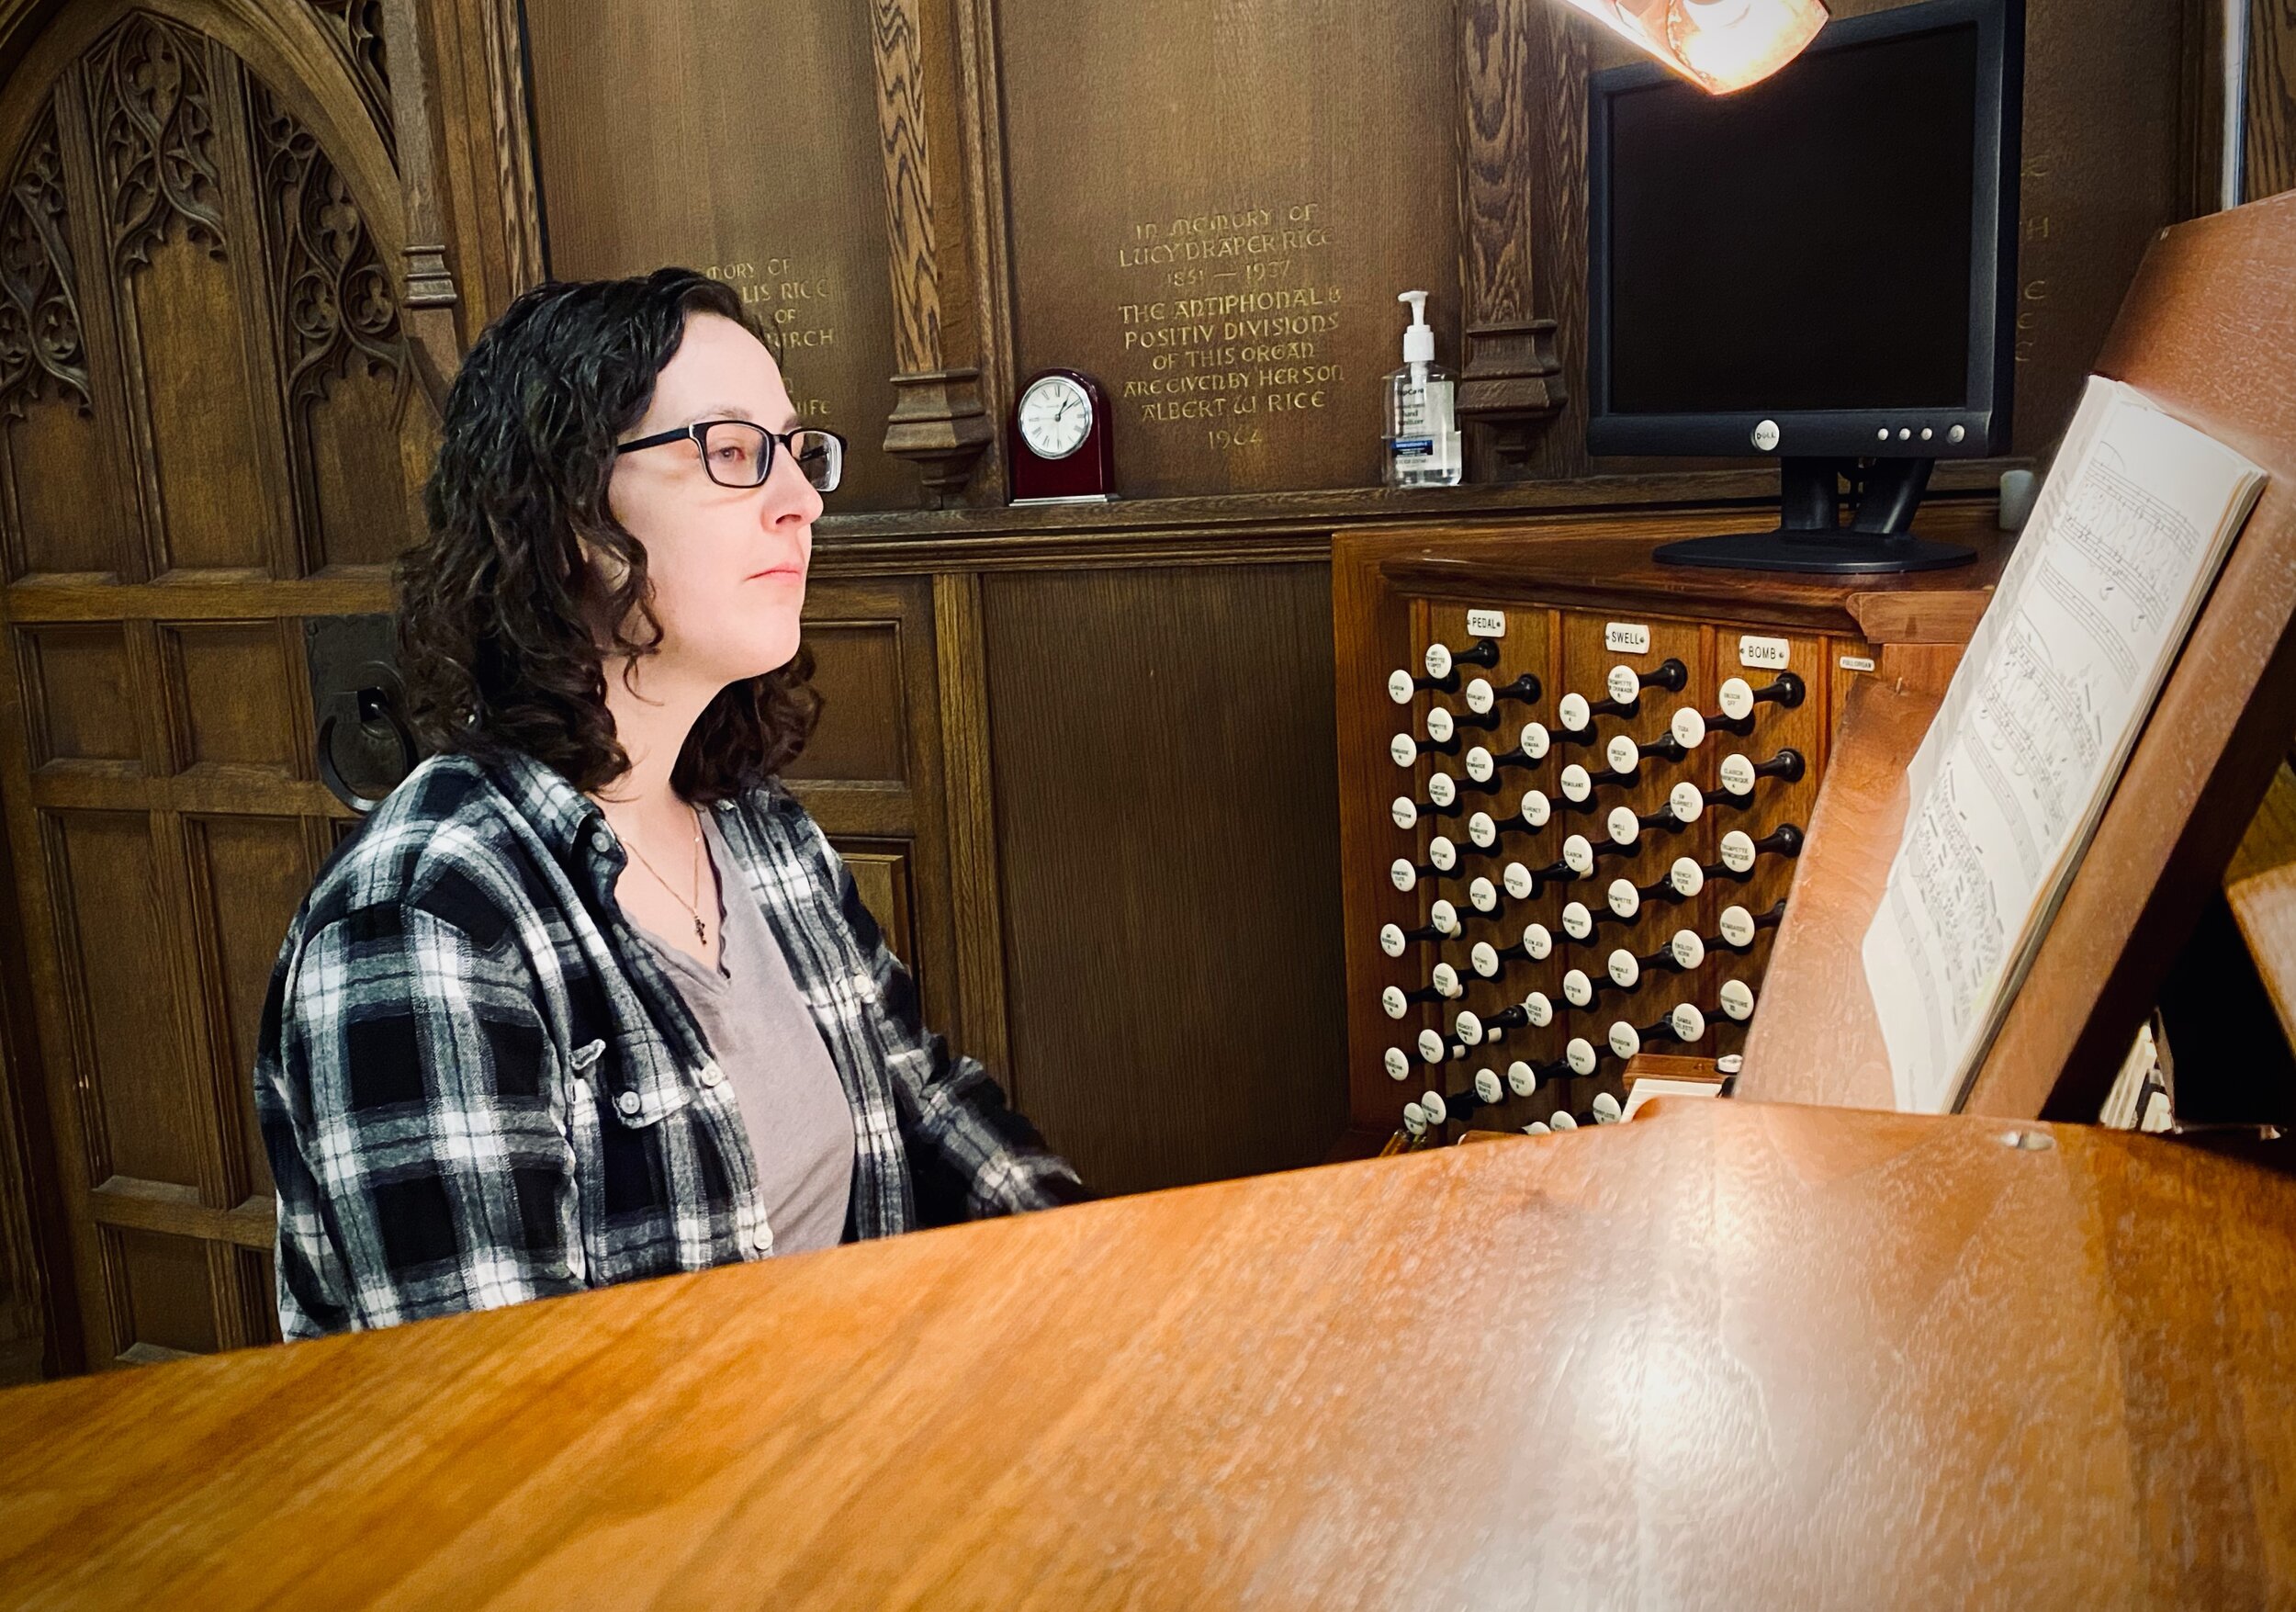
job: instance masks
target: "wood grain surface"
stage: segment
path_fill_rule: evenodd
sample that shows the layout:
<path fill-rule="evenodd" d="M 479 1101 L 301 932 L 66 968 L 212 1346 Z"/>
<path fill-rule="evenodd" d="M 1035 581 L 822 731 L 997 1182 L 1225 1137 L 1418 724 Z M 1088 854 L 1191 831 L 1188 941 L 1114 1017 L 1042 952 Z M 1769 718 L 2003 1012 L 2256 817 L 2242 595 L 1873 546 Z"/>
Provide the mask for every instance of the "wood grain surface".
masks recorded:
<path fill-rule="evenodd" d="M 2150 1138 L 2032 1126 L 2033 1148 L 2003 1144 L 2003 1122 L 1706 1101 L 1577 1136 L 1436 1152 L 1154 1195 L 357 1336 L 0 1392 L 0 1582 L 26 1602 L 90 1606 L 1309 1607 L 2260 1605 L 2296 1594 L 2295 1182 Z"/>
<path fill-rule="evenodd" d="M 1861 948 L 1883 894 L 1908 807 L 1904 772 L 1938 707 L 1938 695 L 1901 691 L 1868 677 L 1853 686 L 1832 748 L 1826 783 L 1811 819 L 1787 911 L 1773 941 L 1761 1004 L 1749 1034 L 1737 1094 L 1750 1099 L 1894 1109 L 1896 1102 L 1886 1051 L 1865 978 Z"/>

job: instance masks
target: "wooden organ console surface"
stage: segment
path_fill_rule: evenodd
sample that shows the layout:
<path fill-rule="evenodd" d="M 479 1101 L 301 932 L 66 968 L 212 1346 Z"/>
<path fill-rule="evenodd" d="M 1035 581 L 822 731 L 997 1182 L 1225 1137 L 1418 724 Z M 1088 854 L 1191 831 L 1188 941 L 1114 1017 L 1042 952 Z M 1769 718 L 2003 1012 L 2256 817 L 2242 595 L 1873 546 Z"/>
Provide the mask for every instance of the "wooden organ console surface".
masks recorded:
<path fill-rule="evenodd" d="M 1639 1054 L 1691 1054 L 1732 1069 L 1761 997 L 1763 975 L 1849 689 L 1863 676 L 1933 682 L 1946 674 L 1983 608 L 2004 550 L 1988 500 L 1933 504 L 1921 524 L 1982 547 L 1979 563 L 1958 571 L 1895 578 L 1816 579 L 1660 568 L 1649 554 L 1671 538 L 1761 524 L 1746 510 L 1564 519 L 1536 526 L 1340 535 L 1334 558 L 1352 1136 L 1357 1146 L 1400 1129 L 1421 1144 L 1477 1130 L 1560 1129 L 1616 1119 L 1626 1096 L 1626 1065 Z"/>

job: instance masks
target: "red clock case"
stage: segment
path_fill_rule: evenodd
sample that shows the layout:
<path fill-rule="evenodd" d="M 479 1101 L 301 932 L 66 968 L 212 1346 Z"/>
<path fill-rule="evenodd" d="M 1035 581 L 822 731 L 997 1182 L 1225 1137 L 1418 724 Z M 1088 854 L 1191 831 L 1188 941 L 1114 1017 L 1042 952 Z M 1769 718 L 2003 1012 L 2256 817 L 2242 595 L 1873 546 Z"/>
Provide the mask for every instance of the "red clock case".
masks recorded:
<path fill-rule="evenodd" d="M 1089 376 L 1070 368 L 1051 368 L 1032 374 L 1017 391 L 1007 420 L 1007 462 L 1010 468 L 1011 502 L 1051 501 L 1076 502 L 1109 499 L 1114 497 L 1112 438 L 1109 404 L 1104 389 Z M 1041 458 L 1027 445 L 1019 428 L 1019 400 L 1037 381 L 1048 376 L 1064 376 L 1081 386 L 1091 403 L 1092 422 L 1085 440 L 1075 452 L 1056 461 Z"/>

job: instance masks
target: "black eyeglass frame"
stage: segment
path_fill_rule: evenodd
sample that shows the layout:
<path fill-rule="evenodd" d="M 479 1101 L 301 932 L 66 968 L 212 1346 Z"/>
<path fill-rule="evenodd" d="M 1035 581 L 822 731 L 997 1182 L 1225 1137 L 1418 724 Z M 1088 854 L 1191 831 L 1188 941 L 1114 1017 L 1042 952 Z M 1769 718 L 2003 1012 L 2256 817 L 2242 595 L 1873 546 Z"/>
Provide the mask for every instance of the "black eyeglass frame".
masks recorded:
<path fill-rule="evenodd" d="M 615 445 L 616 456 L 681 441 L 692 441 L 701 454 L 703 471 L 715 484 L 742 490 L 754 490 L 771 478 L 776 450 L 794 456 L 793 439 L 800 434 L 816 434 L 832 439 L 838 444 L 840 482 L 843 458 L 850 445 L 842 434 L 822 428 L 798 426 L 778 434 L 750 421 L 732 419 L 711 419 Z M 739 425 L 757 431 L 769 444 L 758 480 L 748 484 L 728 484 L 718 479 L 709 464 L 705 438 L 709 428 L 718 425 Z"/>

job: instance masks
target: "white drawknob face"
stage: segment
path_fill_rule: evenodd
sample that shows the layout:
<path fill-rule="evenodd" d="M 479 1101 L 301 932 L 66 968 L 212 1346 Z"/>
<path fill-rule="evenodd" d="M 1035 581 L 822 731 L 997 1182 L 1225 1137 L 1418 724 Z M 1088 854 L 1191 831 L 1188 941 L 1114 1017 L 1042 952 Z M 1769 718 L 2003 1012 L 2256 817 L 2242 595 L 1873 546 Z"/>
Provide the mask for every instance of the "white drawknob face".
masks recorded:
<path fill-rule="evenodd" d="M 1463 987 L 1455 968 L 1447 963 L 1438 963 L 1431 971 L 1431 982 L 1444 998 L 1455 998 L 1462 994 Z"/>
<path fill-rule="evenodd" d="M 1390 986 L 1382 990 L 1380 999 L 1383 1011 L 1392 1020 L 1401 1020 L 1408 1011 L 1410 1005 L 1401 987 Z"/>
<path fill-rule="evenodd" d="M 1743 1054 L 1724 1054 L 1716 1060 L 1716 1072 L 1726 1076 L 1733 1076 L 1741 1072 L 1743 1065 Z"/>
<path fill-rule="evenodd" d="M 1470 967 L 1478 976 L 1488 979 L 1497 977 L 1502 967 L 1496 949 L 1488 941 L 1477 941 L 1470 950 Z"/>
<path fill-rule="evenodd" d="M 1449 710 L 1440 706 L 1434 706 L 1427 712 L 1426 727 L 1429 738 L 1438 743 L 1448 743 L 1454 736 L 1455 730 L 1454 719 Z"/>
<path fill-rule="evenodd" d="M 1565 998 L 1571 1006 L 1583 1009 L 1591 1005 L 1594 995 L 1592 979 L 1581 970 L 1574 968 L 1566 972 L 1561 985 Z"/>
<path fill-rule="evenodd" d="M 1670 942 L 1670 953 L 1677 967 L 1685 971 L 1693 970 L 1702 965 L 1705 960 L 1705 948 L 1703 941 L 1694 930 L 1686 928 L 1677 930 Z"/>
<path fill-rule="evenodd" d="M 1499 904 L 1496 889 L 1487 877 L 1478 876 L 1470 882 L 1468 891 L 1468 897 L 1471 907 L 1477 912 L 1487 915 L 1494 913 Z"/>
<path fill-rule="evenodd" d="M 1414 1137 L 1424 1135 L 1427 1128 L 1427 1121 L 1424 1110 L 1417 1102 L 1406 1102 L 1402 1113 L 1403 1126 L 1407 1133 Z"/>
<path fill-rule="evenodd" d="M 1585 729 L 1591 718 L 1590 705 L 1585 697 L 1574 692 L 1565 693 L 1557 704 L 1559 719 L 1566 731 L 1575 733 Z"/>
<path fill-rule="evenodd" d="M 1462 1045 L 1471 1046 L 1480 1044 L 1483 1036 L 1483 1029 L 1480 1017 L 1469 1010 L 1462 1009 L 1456 1018 L 1454 1031 L 1456 1037 Z"/>
<path fill-rule="evenodd" d="M 1523 900 L 1530 898 L 1536 889 L 1536 879 L 1530 869 L 1520 862 L 1509 862 L 1503 871 L 1503 885 L 1507 895 L 1513 899 Z"/>
<path fill-rule="evenodd" d="M 1399 891 L 1407 892 L 1414 888 L 1417 879 L 1416 868 L 1408 859 L 1399 858 L 1392 862 L 1390 869 L 1391 882 Z"/>
<path fill-rule="evenodd" d="M 1454 871 L 1458 864 L 1458 853 L 1455 844 L 1447 837 L 1437 835 L 1431 839 L 1428 849 L 1430 864 L 1439 872 L 1447 874 Z"/>
<path fill-rule="evenodd" d="M 1418 812 L 1415 803 L 1407 795 L 1398 795 L 1390 804 L 1390 817 L 1399 829 L 1408 830 L 1415 826 L 1418 819 Z"/>
<path fill-rule="evenodd" d="M 1532 991 L 1524 1000 L 1527 1023 L 1534 1028 L 1546 1028 L 1552 1024 L 1555 1011 L 1551 1000 L 1543 992 Z"/>
<path fill-rule="evenodd" d="M 1578 942 L 1590 939 L 1593 931 L 1593 919 L 1590 910 L 1582 902 L 1571 901 L 1564 907 L 1559 920 L 1566 935 Z"/>
<path fill-rule="evenodd" d="M 1385 1050 L 1382 1062 L 1385 1071 L 1390 1079 L 1400 1081 L 1408 1077 L 1411 1065 L 1407 1055 L 1400 1047 L 1390 1047 Z"/>
<path fill-rule="evenodd" d="M 1438 643 L 1430 645 L 1424 652 L 1424 662 L 1427 676 L 1433 679 L 1441 680 L 1449 677 L 1453 667 L 1452 657 L 1446 647 Z"/>
<path fill-rule="evenodd" d="M 1618 1122 L 1623 1113 L 1623 1107 L 1612 1093 L 1603 1092 L 1596 1095 L 1591 1105 L 1591 1110 L 1598 1124 L 1607 1124 Z"/>
<path fill-rule="evenodd" d="M 1700 864 L 1691 858 L 1685 856 L 1676 860 L 1669 871 L 1669 884 L 1677 895 L 1685 897 L 1696 896 L 1703 888 L 1704 872 Z"/>
<path fill-rule="evenodd" d="M 1591 1043 L 1582 1038 L 1573 1038 L 1567 1046 L 1565 1055 L 1568 1065 L 1574 1076 L 1584 1078 L 1595 1073 L 1598 1063 L 1598 1055 Z"/>
<path fill-rule="evenodd" d="M 1505 1091 L 1500 1077 L 1495 1071 L 1486 1067 L 1476 1072 L 1474 1078 L 1474 1089 L 1479 1102 L 1485 1104 L 1496 1104 L 1503 1099 Z"/>
<path fill-rule="evenodd" d="M 1446 1050 L 1445 1042 L 1437 1031 L 1428 1029 L 1419 1032 L 1415 1044 L 1424 1062 L 1430 1065 L 1438 1065 L 1445 1061 Z"/>
<path fill-rule="evenodd" d="M 1478 783 L 1488 783 L 1495 774 L 1495 760 L 1485 747 L 1476 746 L 1468 749 L 1463 760 L 1464 770 L 1470 780 Z"/>
<path fill-rule="evenodd" d="M 1638 1033 L 1632 1025 L 1624 1020 L 1614 1021 L 1608 1031 L 1607 1043 L 1613 1054 L 1622 1060 L 1631 1059 L 1640 1051 L 1640 1041 Z"/>
<path fill-rule="evenodd" d="M 1703 716 L 1694 708 L 1686 706 L 1676 709 L 1670 722 L 1670 733 L 1676 742 L 1687 750 L 1695 750 L 1702 744 L 1706 731 Z"/>
<path fill-rule="evenodd" d="M 1510 1064 L 1506 1076 L 1508 1088 L 1517 1097 L 1532 1096 L 1536 1088 L 1536 1073 L 1528 1063 L 1518 1060 Z"/>
<path fill-rule="evenodd" d="M 1559 776 L 1559 785 L 1565 798 L 1574 804 L 1583 804 L 1592 795 L 1592 779 L 1585 768 L 1576 763 L 1564 766 Z"/>
<path fill-rule="evenodd" d="M 1622 877 L 1613 881 L 1607 892 L 1608 906 L 1615 915 L 1623 919 L 1632 919 L 1638 913 L 1640 899 L 1639 889 L 1629 880 Z"/>
<path fill-rule="evenodd" d="M 1742 721 L 1751 714 L 1754 704 L 1752 688 L 1744 679 L 1733 676 L 1722 682 L 1718 693 L 1718 700 L 1723 715 L 1732 721 Z"/>
<path fill-rule="evenodd" d="M 1534 922 L 1526 925 L 1522 940 L 1522 944 L 1526 956 L 1530 961 L 1543 961 L 1550 955 L 1552 949 L 1552 937 L 1543 924 Z"/>
<path fill-rule="evenodd" d="M 1399 668 L 1390 672 L 1387 682 L 1387 692 L 1391 701 L 1398 705 L 1408 705 L 1414 691 L 1413 680 L 1406 670 Z"/>
<path fill-rule="evenodd" d="M 1551 737 L 1542 724 L 1535 721 L 1525 724 L 1518 739 L 1519 748 L 1526 759 L 1536 761 L 1544 759 L 1551 746 Z"/>
<path fill-rule="evenodd" d="M 1399 732 L 1390 739 L 1390 759 L 1399 767 L 1409 768 L 1415 762 L 1417 752 L 1416 742 L 1409 733 Z"/>
<path fill-rule="evenodd" d="M 1631 952 L 1623 947 L 1613 951 L 1607 961 L 1606 971 L 1613 983 L 1623 988 L 1632 988 L 1639 982 L 1640 973 L 1638 961 Z"/>
<path fill-rule="evenodd" d="M 1754 842 L 1750 837 L 1741 830 L 1733 829 L 1723 836 L 1719 846 L 1720 859 L 1727 869 L 1733 874 L 1741 874 L 1750 871 L 1756 860 L 1757 853 Z"/>
<path fill-rule="evenodd" d="M 1605 759 L 1612 772 L 1620 775 L 1632 774 L 1638 761 L 1639 753 L 1635 741 L 1624 733 L 1612 736 L 1605 745 Z"/>
<path fill-rule="evenodd" d="M 1750 1018 L 1755 1009 L 1755 993 L 1741 980 L 1733 979 L 1724 983 L 1720 989 L 1719 1003 L 1724 1012 L 1734 1020 L 1741 1022 Z"/>
<path fill-rule="evenodd" d="M 1437 899 L 1431 905 L 1430 919 L 1435 929 L 1447 935 L 1456 936 L 1459 933 L 1460 925 L 1456 907 L 1448 900 Z"/>
<path fill-rule="evenodd" d="M 1383 953 L 1390 958 L 1401 958 L 1407 946 L 1407 940 L 1401 927 L 1393 923 L 1382 925 L 1379 934 L 1379 943 Z"/>
<path fill-rule="evenodd" d="M 1457 782 L 1446 772 L 1436 771 L 1430 775 L 1428 785 L 1431 803 L 1438 807 L 1447 809 L 1457 803 Z"/>
<path fill-rule="evenodd" d="M 1752 914 L 1743 906 L 1732 905 L 1725 908 L 1720 916 L 1718 928 L 1722 939 L 1731 947 L 1743 948 L 1751 945 L 1757 930 Z"/>
<path fill-rule="evenodd" d="M 1733 796 L 1742 797 L 1751 795 L 1757 781 L 1753 764 L 1744 754 L 1734 752 L 1725 757 L 1719 767 L 1719 781 L 1723 788 Z"/>
<path fill-rule="evenodd" d="M 1694 783 L 1686 781 L 1676 783 L 1669 792 L 1668 811 L 1676 821 L 1685 824 L 1696 823 L 1703 812 L 1705 801 L 1702 793 Z"/>
<path fill-rule="evenodd" d="M 1579 1128 L 1575 1117 L 1567 1111 L 1559 1110 L 1550 1119 L 1551 1129 L 1555 1132 L 1570 1132 Z"/>
<path fill-rule="evenodd" d="M 1606 819 L 1606 829 L 1608 836 L 1614 844 L 1623 847 L 1633 846 L 1640 834 L 1638 818 L 1631 807 L 1621 805 L 1612 809 Z"/>
<path fill-rule="evenodd" d="M 1447 1106 L 1443 1097 L 1436 1091 L 1430 1089 L 1422 1094 L 1420 1105 L 1430 1125 L 1442 1125 L 1448 1119 Z"/>
<path fill-rule="evenodd" d="M 1551 803 L 1542 791 L 1532 789 L 1525 792 L 1522 799 L 1519 815 L 1525 825 L 1535 829 L 1544 828 L 1551 817 Z"/>
<path fill-rule="evenodd" d="M 1478 676 L 1469 682 L 1464 692 L 1464 702 L 1471 713 L 1479 716 L 1488 715 L 1495 705 L 1495 692 L 1488 680 Z"/>
<path fill-rule="evenodd" d="M 1641 685 L 1638 676 L 1632 667 L 1623 664 L 1615 664 L 1607 672 L 1605 680 L 1606 692 L 1611 700 L 1623 705 L 1636 700 L 1638 696 Z"/>
<path fill-rule="evenodd" d="M 1705 1030 L 1705 1021 L 1700 1010 L 1693 1004 L 1683 1003 L 1673 1008 L 1669 1014 L 1670 1027 L 1679 1041 L 1687 1043 L 1695 1043 L 1703 1037 Z"/>
<path fill-rule="evenodd" d="M 1582 835 L 1572 834 L 1564 841 L 1562 859 L 1568 870 L 1578 876 L 1583 877 L 1592 874 L 1594 864 L 1594 855 L 1591 842 Z"/>
<path fill-rule="evenodd" d="M 1526 1135 L 1544 1135 L 1551 1133 L 1551 1128 L 1543 1122 L 1534 1121 L 1523 1127 Z"/>
<path fill-rule="evenodd" d="M 1470 842 L 1476 849 L 1488 851 L 1495 846 L 1498 835 L 1496 821 L 1486 812 L 1478 812 L 1470 816 L 1468 825 L 1468 836 Z"/>

